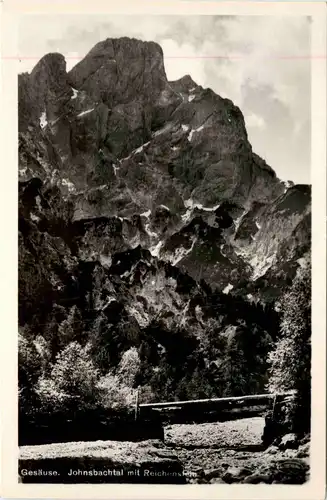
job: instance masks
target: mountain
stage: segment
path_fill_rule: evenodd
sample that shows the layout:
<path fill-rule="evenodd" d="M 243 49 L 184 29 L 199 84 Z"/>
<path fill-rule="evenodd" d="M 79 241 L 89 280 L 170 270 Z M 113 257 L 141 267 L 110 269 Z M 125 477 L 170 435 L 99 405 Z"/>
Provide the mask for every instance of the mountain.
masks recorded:
<path fill-rule="evenodd" d="M 63 55 L 55 53 L 44 55 L 31 72 L 19 75 L 19 318 L 21 331 L 32 340 L 40 333 L 51 346 L 52 358 L 71 341 L 90 342 L 95 363 L 102 371 L 115 370 L 124 353 L 136 347 L 141 363 L 137 384 L 149 386 L 156 398 L 254 392 L 263 388 L 266 381 L 265 354 L 278 329 L 278 301 L 292 282 L 298 268 L 310 259 L 311 187 L 280 181 L 271 167 L 253 151 L 249 142 L 242 113 L 232 102 L 196 84 L 189 75 L 169 83 L 165 72 L 161 47 L 155 43 L 126 38 L 101 41 L 68 73 Z M 241 356 L 242 378 L 247 371 L 247 382 L 242 385 L 235 373 L 228 375 L 228 367 Z"/>

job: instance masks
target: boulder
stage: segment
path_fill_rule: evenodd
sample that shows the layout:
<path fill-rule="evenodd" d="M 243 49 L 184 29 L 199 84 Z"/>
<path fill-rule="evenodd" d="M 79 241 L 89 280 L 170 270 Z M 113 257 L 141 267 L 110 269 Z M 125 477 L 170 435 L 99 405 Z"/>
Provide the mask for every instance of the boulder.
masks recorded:
<path fill-rule="evenodd" d="M 222 478 L 226 483 L 230 483 L 239 482 L 250 474 L 251 474 L 251 470 L 247 468 L 241 468 L 232 466 L 228 468 L 226 472 L 223 474 Z"/>
<path fill-rule="evenodd" d="M 301 446 L 302 445 L 310 443 L 311 438 L 310 434 L 306 434 L 305 436 L 301 438 L 299 442 Z"/>
<path fill-rule="evenodd" d="M 297 457 L 297 450 L 295 449 L 286 449 L 283 453 L 286 458 L 293 458 Z"/>
<path fill-rule="evenodd" d="M 248 476 L 242 481 L 242 483 L 247 484 L 257 484 L 261 483 L 270 484 L 272 483 L 271 477 L 269 474 L 265 474 L 255 473 Z"/>
<path fill-rule="evenodd" d="M 296 456 L 298 458 L 304 458 L 309 457 L 310 453 L 310 443 L 306 443 L 299 446 Z"/>
<path fill-rule="evenodd" d="M 221 476 L 222 472 L 221 469 L 211 469 L 209 470 L 205 470 L 204 473 L 204 477 L 208 480 L 215 479 Z"/>
<path fill-rule="evenodd" d="M 195 478 L 194 477 L 195 474 L 197 478 L 201 478 L 201 479 L 206 477 L 206 471 L 204 471 L 202 467 L 192 467 L 191 471 L 192 475 L 192 476 L 189 477 Z"/>
<path fill-rule="evenodd" d="M 220 477 L 216 477 L 218 478 L 213 478 L 210 480 L 210 484 L 226 484 L 226 482 Z"/>
<path fill-rule="evenodd" d="M 284 459 L 278 460 L 269 466 L 269 472 L 271 475 L 273 480 L 278 482 L 280 484 L 303 484 L 307 480 L 309 469 L 309 465 L 304 461 L 300 459 L 294 458 L 286 458 Z"/>
<path fill-rule="evenodd" d="M 283 436 L 279 444 L 279 448 L 280 450 L 293 449 L 297 449 L 299 445 L 298 439 L 295 433 L 290 433 Z"/>
<path fill-rule="evenodd" d="M 265 454 L 274 455 L 278 453 L 279 452 L 279 448 L 277 446 L 273 445 L 270 446 L 270 447 L 265 450 Z"/>

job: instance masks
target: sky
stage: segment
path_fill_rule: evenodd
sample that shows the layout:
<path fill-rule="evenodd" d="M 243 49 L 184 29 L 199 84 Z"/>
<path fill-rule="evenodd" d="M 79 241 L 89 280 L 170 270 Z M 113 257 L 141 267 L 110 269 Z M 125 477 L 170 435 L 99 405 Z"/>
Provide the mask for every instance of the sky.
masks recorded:
<path fill-rule="evenodd" d="M 311 112 L 310 19 L 303 16 L 282 17 L 264 16 L 162 16 L 101 16 L 97 15 L 25 16 L 20 21 L 18 50 L 19 72 L 30 71 L 41 57 L 49 52 L 60 52 L 65 56 L 68 70 L 78 62 L 98 42 L 111 37 L 127 36 L 159 43 L 163 49 L 166 73 L 169 80 L 175 80 L 188 73 L 197 84 L 213 89 L 216 93 L 233 101 L 243 112 L 249 139 L 255 152 L 264 158 L 282 180 L 291 180 L 297 183 L 310 183 L 310 133 Z"/>

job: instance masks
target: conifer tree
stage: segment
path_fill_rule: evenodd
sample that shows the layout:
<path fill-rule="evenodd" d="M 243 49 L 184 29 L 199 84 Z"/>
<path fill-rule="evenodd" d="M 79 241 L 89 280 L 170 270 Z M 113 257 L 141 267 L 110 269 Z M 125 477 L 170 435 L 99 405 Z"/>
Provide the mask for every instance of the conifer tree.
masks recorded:
<path fill-rule="evenodd" d="M 282 319 L 280 330 L 280 336 L 269 356 L 270 372 L 269 389 L 273 392 L 279 392 L 291 390 L 296 391 L 296 396 L 292 410 L 289 415 L 289 423 L 292 431 L 300 433 L 308 432 L 310 428 L 311 371 L 311 279 L 309 262 L 304 267 L 299 269 L 291 288 L 285 295 L 282 301 L 281 308 Z"/>

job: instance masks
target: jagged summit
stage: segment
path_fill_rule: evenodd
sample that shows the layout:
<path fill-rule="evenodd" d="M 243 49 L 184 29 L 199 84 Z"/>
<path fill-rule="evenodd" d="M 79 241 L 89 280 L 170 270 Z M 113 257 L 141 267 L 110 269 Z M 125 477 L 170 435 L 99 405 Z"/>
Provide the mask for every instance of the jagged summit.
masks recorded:
<path fill-rule="evenodd" d="M 203 88 L 196 83 L 193 80 L 190 75 L 185 75 L 178 80 L 172 81 L 170 83 L 177 91 L 184 92 L 193 92 L 197 89 L 201 89 Z"/>
<path fill-rule="evenodd" d="M 59 72 L 59 74 L 66 71 L 66 64 L 65 57 L 61 53 L 56 52 L 52 53 L 48 53 L 42 57 L 33 69 L 30 76 L 34 76 L 42 71 L 46 71 L 49 74 Z"/>
<path fill-rule="evenodd" d="M 120 103 L 126 103 L 135 98 L 141 100 L 154 98 L 166 86 L 167 82 L 163 61 L 163 53 L 161 47 L 153 42 L 145 42 L 125 37 L 124 38 L 110 39 L 98 43 L 69 73 L 69 79 L 73 87 L 87 91 L 90 96 L 96 100 L 101 100 L 110 106 Z"/>

